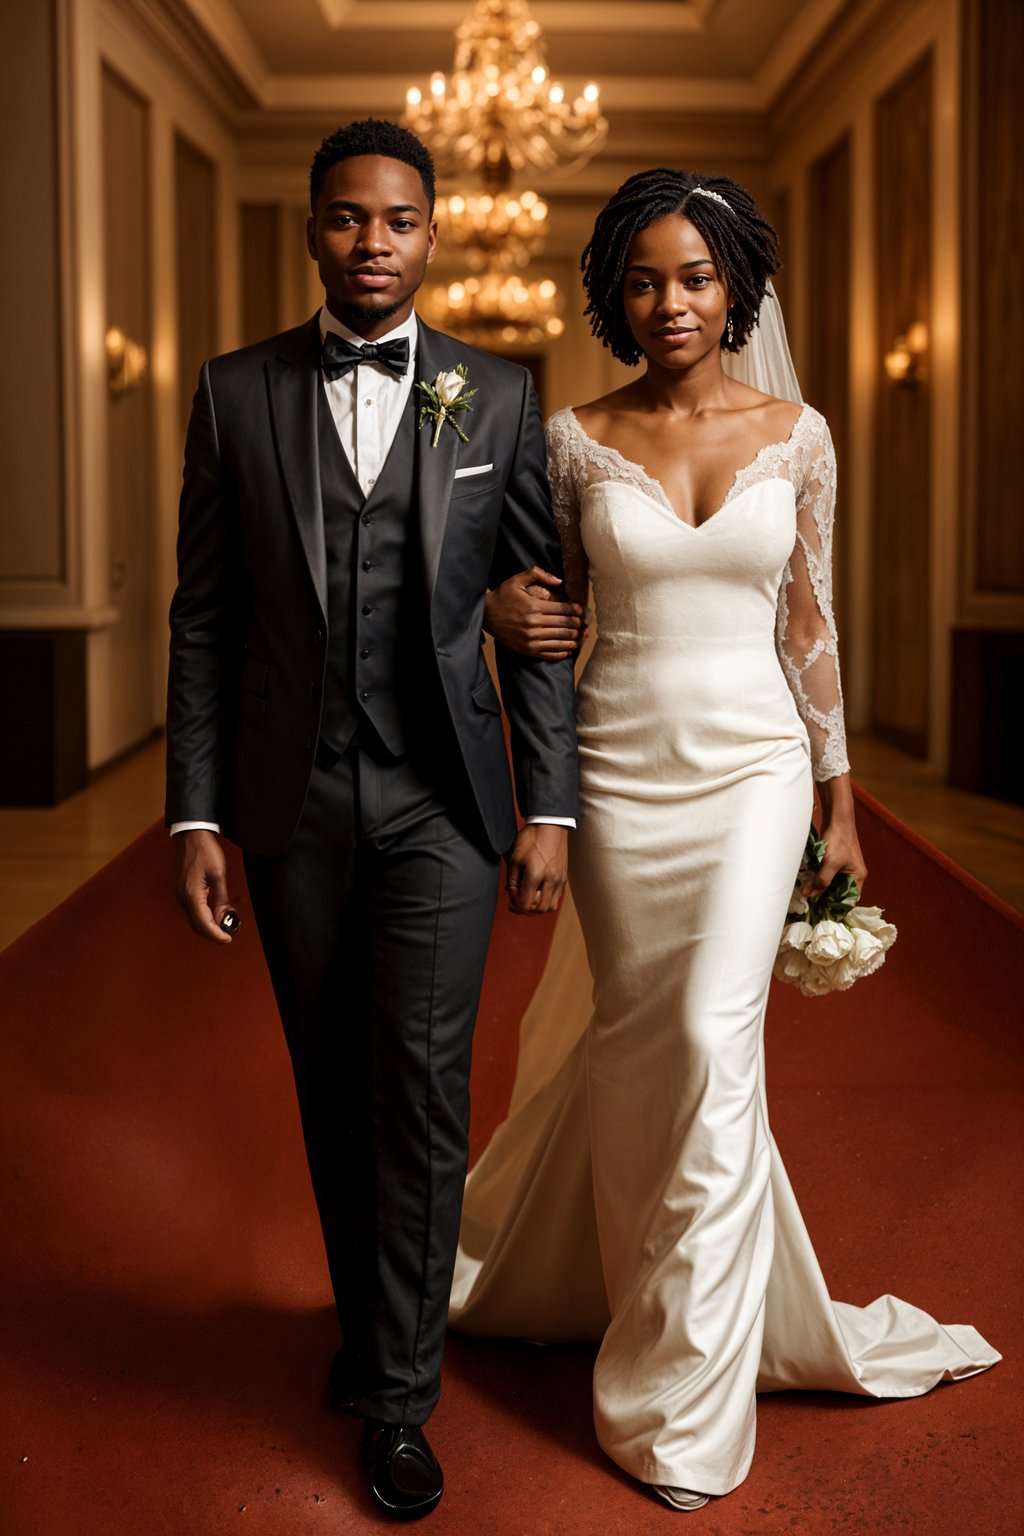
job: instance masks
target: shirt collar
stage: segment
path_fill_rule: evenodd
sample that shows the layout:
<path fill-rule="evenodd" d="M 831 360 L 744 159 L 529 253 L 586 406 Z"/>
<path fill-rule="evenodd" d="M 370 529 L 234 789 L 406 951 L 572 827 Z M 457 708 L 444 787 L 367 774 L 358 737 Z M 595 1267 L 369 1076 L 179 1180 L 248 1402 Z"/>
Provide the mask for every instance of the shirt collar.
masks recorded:
<path fill-rule="evenodd" d="M 320 311 L 319 317 L 321 340 L 330 330 L 356 346 L 363 346 L 366 339 L 353 332 L 334 316 L 324 304 Z M 418 324 L 416 314 L 414 310 L 406 320 L 377 340 L 381 341 L 404 337 L 409 338 L 410 348 L 410 366 L 415 358 L 418 338 Z"/>

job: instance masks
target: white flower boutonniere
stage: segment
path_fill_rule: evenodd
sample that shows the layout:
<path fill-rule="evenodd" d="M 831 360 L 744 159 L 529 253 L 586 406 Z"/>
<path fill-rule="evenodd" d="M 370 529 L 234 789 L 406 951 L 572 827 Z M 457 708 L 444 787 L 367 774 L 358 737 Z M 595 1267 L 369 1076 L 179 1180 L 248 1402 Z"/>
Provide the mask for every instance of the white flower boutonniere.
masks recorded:
<path fill-rule="evenodd" d="M 873 973 L 884 963 L 886 952 L 898 936 L 895 926 L 884 921 L 881 908 L 857 906 L 859 892 L 856 881 L 849 874 L 838 874 L 824 893 L 808 898 L 801 894 L 809 876 L 821 867 L 827 849 L 812 825 L 774 964 L 775 977 L 794 985 L 807 997 L 848 990 L 857 980 Z"/>
<path fill-rule="evenodd" d="M 436 448 L 443 423 L 447 421 L 463 442 L 469 442 L 468 437 L 459 425 L 456 418 L 459 413 L 472 410 L 471 399 L 477 394 L 477 389 L 465 390 L 468 379 L 468 370 L 464 364 L 459 364 L 452 370 L 439 372 L 433 382 L 418 381 L 417 389 L 426 397 L 420 408 L 419 424 L 420 428 L 428 420 L 436 424 L 431 446 Z"/>

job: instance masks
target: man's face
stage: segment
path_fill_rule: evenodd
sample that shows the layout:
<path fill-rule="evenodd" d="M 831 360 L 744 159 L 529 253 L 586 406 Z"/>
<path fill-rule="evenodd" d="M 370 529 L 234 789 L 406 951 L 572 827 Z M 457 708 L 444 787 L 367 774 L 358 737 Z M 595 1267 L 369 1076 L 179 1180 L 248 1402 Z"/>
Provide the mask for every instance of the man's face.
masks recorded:
<path fill-rule="evenodd" d="M 318 198 L 315 213 L 307 222 L 307 248 L 317 264 L 330 312 L 364 339 L 373 340 L 402 323 L 412 311 L 413 299 L 435 254 L 437 226 L 430 217 L 426 193 L 417 170 L 403 162 L 385 156 L 363 155 L 349 158 L 331 166 Z"/>

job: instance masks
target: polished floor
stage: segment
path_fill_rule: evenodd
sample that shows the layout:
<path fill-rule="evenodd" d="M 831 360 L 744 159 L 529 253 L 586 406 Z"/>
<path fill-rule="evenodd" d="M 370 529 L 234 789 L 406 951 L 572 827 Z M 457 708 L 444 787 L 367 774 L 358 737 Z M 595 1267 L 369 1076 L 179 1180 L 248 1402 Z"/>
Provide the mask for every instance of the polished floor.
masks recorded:
<path fill-rule="evenodd" d="M 109 770 L 99 774 L 91 785 L 54 809 L 0 809 L 0 950 L 59 903 L 163 813 L 163 742 L 160 738 Z M 851 740 L 851 755 L 859 781 L 901 819 L 1019 911 L 1024 911 L 1024 807 L 952 789 L 916 760 L 866 735 Z M 884 906 L 885 893 L 873 886 L 868 894 L 873 902 Z"/>

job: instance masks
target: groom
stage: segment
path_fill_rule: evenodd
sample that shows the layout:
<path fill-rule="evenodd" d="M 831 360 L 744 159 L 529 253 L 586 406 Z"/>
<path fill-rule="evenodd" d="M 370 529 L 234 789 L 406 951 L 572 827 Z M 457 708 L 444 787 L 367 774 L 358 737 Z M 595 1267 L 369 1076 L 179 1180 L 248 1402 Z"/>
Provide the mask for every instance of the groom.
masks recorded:
<path fill-rule="evenodd" d="M 293 1065 L 305 1141 L 344 1342 L 330 1369 L 333 1402 L 365 1419 L 364 1457 L 375 1502 L 390 1513 L 413 1519 L 437 1506 L 444 1477 L 421 1428 L 435 1406 L 466 1165 L 471 1042 L 503 853 L 511 908 L 524 915 L 552 910 L 565 880 L 567 829 L 577 811 L 572 661 L 543 665 L 501 650 L 498 661 L 523 826 L 518 832 L 498 698 L 480 650 L 485 592 L 529 565 L 560 571 L 537 401 L 525 370 L 459 343 L 418 322 L 412 303 L 436 249 L 433 164 L 421 141 L 397 126 L 369 119 L 326 138 L 313 162 L 307 244 L 326 291 L 326 307 L 301 327 L 203 365 L 186 444 L 169 682 L 167 820 L 176 838 L 179 897 L 195 931 L 218 943 L 233 942 L 221 831 L 244 848 L 247 882 Z M 465 365 L 473 407 L 452 418 L 417 425 L 424 395 L 413 386 Z"/>

